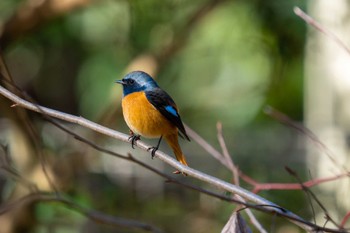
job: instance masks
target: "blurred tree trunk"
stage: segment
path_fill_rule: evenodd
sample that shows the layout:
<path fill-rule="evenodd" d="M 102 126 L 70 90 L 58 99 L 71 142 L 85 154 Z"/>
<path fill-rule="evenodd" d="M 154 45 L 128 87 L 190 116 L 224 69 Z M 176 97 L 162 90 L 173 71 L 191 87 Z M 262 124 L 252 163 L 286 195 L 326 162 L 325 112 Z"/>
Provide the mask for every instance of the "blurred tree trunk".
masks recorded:
<path fill-rule="evenodd" d="M 330 151 L 327 156 L 327 150 L 321 148 L 317 143 L 309 141 L 308 150 L 308 165 L 312 176 L 324 177 L 345 172 L 344 167 L 349 167 L 350 163 L 349 155 L 350 123 L 350 54 L 334 40 L 310 26 L 307 40 L 305 66 L 305 121 L 308 128 L 312 130 L 327 147 Z M 313 18 L 338 37 L 344 43 L 349 45 L 350 37 L 350 2 L 347 0 L 337 0 L 335 1 L 323 0 L 309 2 L 309 13 Z M 329 211 L 334 210 L 338 207 L 346 209 L 349 209 L 350 205 L 349 191 L 350 187 L 348 178 L 339 181 L 327 183 L 327 185 L 322 185 L 321 188 L 325 189 L 327 194 L 321 199 Z M 343 213 L 341 212 L 339 217 L 341 218 Z M 329 205 L 332 203 L 336 205 Z"/>

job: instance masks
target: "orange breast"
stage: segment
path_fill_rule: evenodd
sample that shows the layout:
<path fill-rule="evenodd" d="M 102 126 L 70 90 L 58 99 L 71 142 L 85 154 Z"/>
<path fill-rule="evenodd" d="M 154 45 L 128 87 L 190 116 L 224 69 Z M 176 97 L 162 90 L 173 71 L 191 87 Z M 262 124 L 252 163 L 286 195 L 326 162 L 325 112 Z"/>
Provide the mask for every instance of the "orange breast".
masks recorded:
<path fill-rule="evenodd" d="M 177 134 L 177 128 L 169 121 L 150 103 L 148 101 L 144 93 L 145 92 L 135 92 L 124 97 L 122 101 L 122 106 L 124 118 L 126 122 L 129 127 L 133 132 L 142 136 L 150 138 L 154 138 L 162 136 L 162 135 Z"/>

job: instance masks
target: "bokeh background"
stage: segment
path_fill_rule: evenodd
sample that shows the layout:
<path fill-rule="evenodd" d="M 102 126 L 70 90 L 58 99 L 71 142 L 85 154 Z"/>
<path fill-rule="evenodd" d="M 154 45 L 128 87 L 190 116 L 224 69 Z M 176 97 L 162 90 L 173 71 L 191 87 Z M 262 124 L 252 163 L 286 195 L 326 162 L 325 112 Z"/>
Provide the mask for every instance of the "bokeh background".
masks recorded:
<path fill-rule="evenodd" d="M 264 113 L 265 106 L 272 106 L 299 123 L 304 123 L 304 72 L 307 25 L 292 12 L 295 5 L 307 10 L 307 2 L 299 0 L 194 0 L 190 1 L 178 0 L 21 0 L 0 0 L 0 29 L 2 53 L 15 83 L 41 105 L 86 118 L 128 134 L 121 112 L 121 87 L 113 82 L 132 70 L 144 70 L 151 74 L 166 91 L 173 97 L 180 109 L 183 121 L 216 148 L 220 149 L 217 137 L 216 124 L 221 121 L 226 143 L 234 161 L 243 172 L 259 182 L 283 183 L 296 182 L 285 170 L 285 166 L 292 167 L 304 181 L 312 178 L 306 157 L 306 135 Z M 28 112 L 24 121 L 5 98 L 0 97 L 0 142 L 9 148 L 8 153 L 17 171 L 41 190 L 50 191 L 50 187 L 41 170 L 39 152 L 48 160 L 48 169 L 58 189 L 80 204 L 113 215 L 151 223 L 167 232 L 220 232 L 235 207 L 173 184 L 165 183 L 163 179 L 136 165 L 95 151 L 61 131 L 37 114 Z M 17 211 L 11 211 L 0 216 L 1 232 L 142 232 L 136 230 L 114 228 L 96 224 L 72 210 L 48 203 L 38 203 Z M 191 167 L 228 181 L 232 181 L 232 174 L 196 143 L 181 141 L 182 146 Z M 128 152 L 157 168 L 170 174 L 173 169 L 138 149 L 132 150 L 130 145 L 97 134 L 81 127 L 60 122 L 97 143 L 124 155 Z M 312 218 L 310 202 L 302 191 L 272 190 L 258 193 L 264 197 L 308 219 Z M 2 204 L 30 192 L 21 182 L 5 173 L 1 175 L 0 191 Z M 302 232 L 296 226 L 272 216 L 255 212 L 257 217 L 269 232 Z M 28 124 L 35 128 L 36 138 L 28 133 Z M 190 178 L 176 177 L 195 184 L 204 185 Z M 242 187 L 250 189 L 251 185 L 241 182 Z M 165 144 L 160 148 L 172 154 Z M 156 140 L 143 139 L 154 145 Z M 333 202 L 335 197 L 327 196 Z"/>

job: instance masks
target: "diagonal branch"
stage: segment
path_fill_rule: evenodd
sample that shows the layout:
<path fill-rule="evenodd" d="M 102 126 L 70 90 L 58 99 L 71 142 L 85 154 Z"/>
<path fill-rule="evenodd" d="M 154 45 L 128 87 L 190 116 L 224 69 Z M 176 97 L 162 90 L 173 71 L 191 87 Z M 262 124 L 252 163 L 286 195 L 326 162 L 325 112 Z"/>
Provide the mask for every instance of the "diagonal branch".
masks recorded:
<path fill-rule="evenodd" d="M 237 203 L 242 204 L 250 208 L 258 209 L 265 212 L 269 212 L 281 216 L 283 216 L 302 228 L 310 232 L 321 229 L 330 232 L 342 232 L 335 229 L 324 228 L 316 225 L 303 219 L 297 215 L 261 197 L 238 186 L 229 183 L 194 169 L 181 164 L 166 154 L 158 150 L 155 155 L 158 158 L 167 164 L 192 177 L 205 182 L 220 189 L 231 193 L 240 195 L 245 199 L 256 204 L 250 204 L 230 198 L 228 199 Z M 81 117 L 72 115 L 48 108 L 37 105 L 23 99 L 4 88 L 5 87 L 0 86 L 0 94 L 14 102 L 13 107 L 22 107 L 39 113 L 45 116 L 49 116 L 86 127 L 100 133 L 128 143 L 129 136 L 98 124 Z M 149 145 L 141 141 L 137 141 L 136 146 L 144 151 L 148 151 Z M 212 196 L 223 196 L 213 193 L 212 192 Z M 108 150 L 104 149 L 106 153 Z M 147 166 L 145 163 L 143 166 Z"/>
<path fill-rule="evenodd" d="M 349 54 L 350 54 L 350 48 L 337 36 L 332 32 L 325 27 L 320 23 L 318 22 L 298 7 L 294 7 L 294 13 L 302 19 L 308 24 L 312 26 L 319 31 L 330 38 L 331 39 L 341 47 Z"/>
<path fill-rule="evenodd" d="M 327 220 L 331 221 L 333 224 L 339 228 L 340 228 L 340 225 L 333 220 L 330 215 L 327 209 L 326 208 L 312 191 L 307 187 L 303 185 L 301 180 L 295 171 L 294 171 L 290 168 L 289 167 L 285 167 L 285 168 L 289 174 L 293 176 L 299 183 L 302 187 L 303 191 L 310 197 L 310 201 L 312 198 L 319 206 L 323 211 L 325 215 L 326 219 Z"/>
<path fill-rule="evenodd" d="M 270 106 L 267 106 L 264 110 L 265 114 L 266 114 L 284 124 L 296 130 L 307 137 L 308 138 L 317 146 L 325 152 L 328 157 L 334 164 L 336 167 L 341 168 L 345 171 L 347 171 L 347 169 L 343 164 L 339 164 L 335 159 L 331 151 L 312 131 L 301 124 L 291 119 L 286 115 Z"/>
<path fill-rule="evenodd" d="M 47 159 L 43 151 L 39 149 L 40 145 L 40 136 L 29 117 L 27 112 L 23 109 L 17 109 L 17 115 L 20 117 L 17 121 L 22 127 L 30 140 L 30 143 L 33 149 L 38 156 L 40 162 L 41 168 L 51 189 L 58 193 L 58 190 L 54 182 L 52 177 L 50 177 L 49 166 Z M 19 89 L 17 88 L 10 73 L 7 65 L 1 53 L 0 54 L 0 77 L 3 78 L 3 83 L 7 88 L 15 93 L 18 93 L 18 95 L 22 95 L 24 93 Z"/>
<path fill-rule="evenodd" d="M 39 113 L 48 115 L 55 118 L 80 125 L 93 130 L 100 133 L 125 142 L 128 142 L 129 135 L 124 134 L 122 133 L 103 126 L 79 116 L 72 115 L 48 108 L 36 105 L 17 96 L 1 86 L 0 87 L 0 94 L 11 100 L 15 103 L 12 107 L 22 107 Z M 214 177 L 210 176 L 206 174 L 181 164 L 166 154 L 158 150 L 155 155 L 164 162 L 177 169 L 181 172 L 198 179 L 209 183 L 221 189 L 244 196 L 248 200 L 249 200 L 258 204 L 272 205 L 277 206 L 272 203 L 246 190 Z M 137 141 L 135 145 L 146 152 L 150 146 L 145 143 L 141 141 Z"/>
<path fill-rule="evenodd" d="M 299 190 L 303 187 L 298 183 L 260 183 L 249 176 L 245 174 L 241 171 L 239 171 L 239 175 L 242 180 L 249 184 L 253 186 L 253 193 L 257 193 L 263 190 Z M 230 170 L 230 167 L 224 158 L 222 154 L 218 151 L 204 139 L 193 130 L 185 124 L 186 131 L 190 136 L 195 141 L 204 149 L 216 159 L 225 167 Z M 345 172 L 329 177 L 321 178 L 309 180 L 304 182 L 303 185 L 307 187 L 312 187 L 324 183 L 348 177 L 350 177 L 350 172 Z"/>
<path fill-rule="evenodd" d="M 294 220 L 290 220 L 304 229 L 311 232 L 315 227 L 320 228 L 317 226 L 310 226 L 308 222 L 291 212 L 282 208 L 275 204 L 259 196 L 244 189 L 194 169 L 184 166 L 166 154 L 157 150 L 156 155 L 159 159 L 182 172 L 188 174 L 188 175 L 205 182 L 220 189 L 242 196 L 247 200 L 264 207 L 264 211 L 269 211 L 286 217 Z M 100 133 L 128 143 L 129 136 L 114 130 L 108 128 L 93 122 L 81 117 L 72 115 L 48 108 L 36 105 L 15 95 L 0 85 L 0 94 L 11 100 L 15 103 L 12 107 L 18 106 L 46 115 L 59 119 L 80 125 Z M 150 146 L 141 141 L 137 141 L 136 146 L 146 152 Z"/>

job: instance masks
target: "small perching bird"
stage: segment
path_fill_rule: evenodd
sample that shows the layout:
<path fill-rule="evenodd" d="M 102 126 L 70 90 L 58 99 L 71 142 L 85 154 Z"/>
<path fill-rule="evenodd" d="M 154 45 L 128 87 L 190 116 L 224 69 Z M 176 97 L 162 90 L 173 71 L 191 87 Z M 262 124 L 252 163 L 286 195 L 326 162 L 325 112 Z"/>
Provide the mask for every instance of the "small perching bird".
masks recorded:
<path fill-rule="evenodd" d="M 178 135 L 182 136 L 190 141 L 183 124 L 176 105 L 172 98 L 165 91 L 161 89 L 152 77 L 143 71 L 135 71 L 128 74 L 121 80 L 115 81 L 118 83 L 123 85 L 123 91 L 122 108 L 124 118 L 131 132 L 131 136 L 130 138 L 133 146 L 136 140 L 140 139 L 140 135 L 149 138 L 159 138 L 157 146 L 152 148 L 152 157 L 153 157 L 160 144 L 163 137 L 172 149 L 178 161 L 186 166 L 188 165 L 180 147 L 178 141 Z"/>

